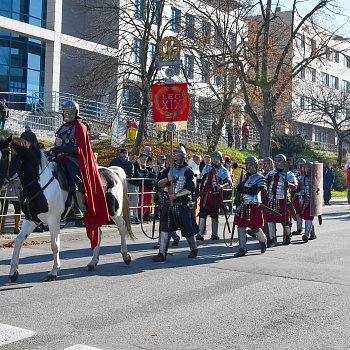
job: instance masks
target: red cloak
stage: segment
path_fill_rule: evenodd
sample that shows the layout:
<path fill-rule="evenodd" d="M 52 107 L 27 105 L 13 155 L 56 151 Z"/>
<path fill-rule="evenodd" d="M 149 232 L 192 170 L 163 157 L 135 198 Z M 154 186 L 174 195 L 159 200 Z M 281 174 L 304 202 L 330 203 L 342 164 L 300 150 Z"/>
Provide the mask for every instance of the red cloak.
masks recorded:
<path fill-rule="evenodd" d="M 86 212 L 85 215 L 85 223 L 87 235 L 91 242 L 91 249 L 94 249 L 98 243 L 98 228 L 109 221 L 109 215 L 105 195 L 100 177 L 89 139 L 87 129 L 85 125 L 79 121 L 76 121 L 75 134 L 75 142 L 78 149 L 78 164 L 84 187 L 85 195 Z M 65 125 L 70 126 L 75 122 L 67 123 Z"/>

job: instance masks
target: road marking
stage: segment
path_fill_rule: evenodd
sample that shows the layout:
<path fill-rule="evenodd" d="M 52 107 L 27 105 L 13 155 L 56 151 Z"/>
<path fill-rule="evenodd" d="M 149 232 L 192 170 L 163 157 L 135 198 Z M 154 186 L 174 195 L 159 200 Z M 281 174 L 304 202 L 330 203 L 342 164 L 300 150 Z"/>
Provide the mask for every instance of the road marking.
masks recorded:
<path fill-rule="evenodd" d="M 72 346 L 68 348 L 67 348 L 63 350 L 102 350 L 94 347 L 91 347 L 86 345 L 78 344 L 79 345 Z"/>
<path fill-rule="evenodd" d="M 4 324 L 0 324 L 0 347 L 6 344 L 8 344 L 27 338 L 32 337 L 36 332 Z"/>

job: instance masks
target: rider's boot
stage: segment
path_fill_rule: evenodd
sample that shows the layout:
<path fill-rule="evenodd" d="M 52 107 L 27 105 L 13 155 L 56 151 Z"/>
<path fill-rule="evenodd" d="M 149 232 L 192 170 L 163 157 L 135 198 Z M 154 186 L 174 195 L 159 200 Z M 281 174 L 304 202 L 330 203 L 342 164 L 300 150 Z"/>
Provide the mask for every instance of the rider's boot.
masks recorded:
<path fill-rule="evenodd" d="M 74 215 L 74 219 L 76 220 L 80 220 L 84 218 L 84 214 L 86 211 L 86 206 L 85 202 L 84 193 L 77 191 L 74 192 L 75 203 L 77 207 L 75 210 Z"/>
<path fill-rule="evenodd" d="M 20 230 L 19 226 L 21 218 L 21 215 L 15 215 L 14 224 L 14 234 L 19 234 Z"/>

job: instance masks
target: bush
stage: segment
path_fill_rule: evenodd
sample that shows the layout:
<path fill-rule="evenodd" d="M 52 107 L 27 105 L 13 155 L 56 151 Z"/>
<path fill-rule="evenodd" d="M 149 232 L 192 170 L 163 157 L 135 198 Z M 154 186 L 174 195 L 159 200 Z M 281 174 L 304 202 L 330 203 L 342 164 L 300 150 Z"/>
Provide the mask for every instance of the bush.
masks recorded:
<path fill-rule="evenodd" d="M 335 174 L 334 189 L 338 191 L 344 191 L 347 189 L 345 173 L 341 169 L 335 168 Z"/>

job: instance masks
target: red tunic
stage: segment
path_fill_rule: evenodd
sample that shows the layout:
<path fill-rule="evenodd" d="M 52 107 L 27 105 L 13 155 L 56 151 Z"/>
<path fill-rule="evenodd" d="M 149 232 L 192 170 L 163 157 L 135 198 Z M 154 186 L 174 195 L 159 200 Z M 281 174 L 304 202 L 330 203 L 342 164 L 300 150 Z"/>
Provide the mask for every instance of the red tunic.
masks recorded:
<path fill-rule="evenodd" d="M 238 227 L 248 227 L 252 229 L 264 227 L 264 218 L 263 211 L 260 207 L 259 209 L 255 204 L 249 204 L 243 205 L 242 203 L 242 205 L 238 207 L 236 212 L 235 215 L 235 222 Z"/>
<path fill-rule="evenodd" d="M 75 132 L 75 142 L 78 149 L 78 164 L 84 187 L 85 195 L 86 212 L 85 221 L 87 235 L 91 242 L 91 249 L 94 249 L 98 243 L 98 228 L 109 221 L 109 215 L 105 195 L 99 173 L 88 136 L 87 130 L 85 125 L 78 121 L 76 122 L 70 122 L 64 125 L 69 126 L 74 125 L 71 123 L 76 123 Z"/>

